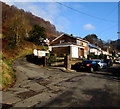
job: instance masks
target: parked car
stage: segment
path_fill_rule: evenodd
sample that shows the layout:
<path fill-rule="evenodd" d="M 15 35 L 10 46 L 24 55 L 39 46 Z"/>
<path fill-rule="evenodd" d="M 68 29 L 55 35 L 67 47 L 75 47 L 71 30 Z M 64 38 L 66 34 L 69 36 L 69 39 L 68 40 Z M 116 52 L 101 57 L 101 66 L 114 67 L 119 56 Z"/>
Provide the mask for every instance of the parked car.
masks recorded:
<path fill-rule="evenodd" d="M 107 68 L 107 63 L 103 62 L 105 61 L 99 60 L 93 60 L 98 63 L 101 69 L 103 68 Z"/>
<path fill-rule="evenodd" d="M 120 64 L 120 58 L 119 58 L 115 60 L 116 65 L 117 64 Z"/>
<path fill-rule="evenodd" d="M 111 59 L 104 59 L 104 61 L 107 65 L 109 67 L 113 65 L 113 63 Z"/>
<path fill-rule="evenodd" d="M 76 64 L 72 66 L 72 69 L 79 71 L 84 70 L 90 72 L 92 72 L 100 69 L 100 65 L 95 61 L 89 60 L 84 60 L 84 61 L 76 63 Z"/>

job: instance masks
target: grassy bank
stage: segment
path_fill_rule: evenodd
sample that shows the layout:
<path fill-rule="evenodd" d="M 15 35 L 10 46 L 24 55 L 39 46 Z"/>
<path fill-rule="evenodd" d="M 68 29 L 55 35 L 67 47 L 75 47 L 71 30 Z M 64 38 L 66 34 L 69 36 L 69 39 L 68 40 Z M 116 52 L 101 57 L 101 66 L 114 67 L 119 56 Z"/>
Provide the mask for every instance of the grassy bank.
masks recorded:
<path fill-rule="evenodd" d="M 25 55 L 30 54 L 34 51 L 32 50 L 36 48 L 38 49 L 42 49 L 42 47 L 40 46 L 34 45 L 33 43 L 27 42 L 22 42 L 20 46 L 15 48 L 9 49 L 7 47 L 3 46 L 2 51 L 2 53 L 0 55 L 1 56 L 0 63 L 0 68 L 1 66 L 0 73 L 0 88 L 5 89 L 14 85 L 16 80 L 15 77 L 15 73 L 16 73 L 12 67 L 12 65 L 11 67 L 13 61 L 18 58 Z M 4 45 L 4 42 L 3 43 Z"/>

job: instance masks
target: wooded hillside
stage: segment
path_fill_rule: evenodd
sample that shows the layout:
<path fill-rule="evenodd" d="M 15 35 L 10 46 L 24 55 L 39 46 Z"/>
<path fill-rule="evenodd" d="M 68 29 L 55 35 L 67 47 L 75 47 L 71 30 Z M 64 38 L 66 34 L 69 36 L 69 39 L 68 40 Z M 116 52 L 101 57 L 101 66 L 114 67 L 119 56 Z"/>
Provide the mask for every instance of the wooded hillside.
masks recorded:
<path fill-rule="evenodd" d="M 106 42 L 98 38 L 100 37 L 95 34 L 90 34 L 84 37 L 84 39 L 88 41 L 92 44 L 101 48 L 101 49 L 106 51 L 109 46 L 110 53 L 111 52 L 112 53 L 114 49 L 116 52 L 120 51 L 120 39 L 114 41 L 110 40 L 111 41 Z"/>
<path fill-rule="evenodd" d="M 41 18 L 36 16 L 29 12 L 25 12 L 24 10 L 16 8 L 15 6 L 10 6 L 2 2 L 1 1 L 2 7 L 2 31 L 1 31 L 3 34 L 3 38 L 13 42 L 15 43 L 19 42 L 18 43 L 25 39 L 29 37 L 29 32 L 33 29 L 34 25 L 38 25 L 40 27 L 44 28 L 46 35 L 47 38 L 52 37 L 58 36 L 59 32 L 57 32 L 55 26 L 48 21 L 45 21 L 45 20 Z"/>

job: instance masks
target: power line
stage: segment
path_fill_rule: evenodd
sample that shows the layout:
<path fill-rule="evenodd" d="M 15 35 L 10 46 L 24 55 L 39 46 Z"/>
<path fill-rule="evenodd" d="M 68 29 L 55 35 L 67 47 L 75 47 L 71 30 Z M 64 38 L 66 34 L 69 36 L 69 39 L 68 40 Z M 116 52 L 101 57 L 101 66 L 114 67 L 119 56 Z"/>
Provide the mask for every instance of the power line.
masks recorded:
<path fill-rule="evenodd" d="M 117 12 L 117 8 L 119 7 L 117 5 L 115 6 L 113 8 L 111 8 L 111 10 L 109 10 L 108 14 L 105 15 L 105 16 L 103 16 L 104 18 L 110 18 L 110 17 L 112 14 L 116 14 L 114 13 L 116 11 Z M 102 23 L 104 23 L 105 26 L 105 23 L 107 23 L 107 22 L 103 22 L 101 21 L 101 23 L 99 24 L 99 26 L 102 25 Z M 111 11 L 112 10 L 112 11 Z M 109 20 L 110 21 L 110 20 Z M 117 22 L 117 21 L 116 22 Z"/>
<path fill-rule="evenodd" d="M 112 26 L 104 29 L 97 33 L 101 33 L 106 32 L 111 29 L 115 29 L 113 28 L 117 26 L 117 24 L 116 24 Z"/>
<path fill-rule="evenodd" d="M 82 11 L 80 11 L 71 7 L 66 5 L 59 2 L 55 2 L 61 5 L 74 11 L 79 13 L 80 14 L 84 14 L 85 15 L 96 19 L 101 20 L 107 22 L 105 21 L 110 22 L 112 23 L 117 21 L 108 20 L 100 17 L 99 17 L 86 13 Z M 97 33 L 97 34 L 101 33 L 106 32 L 111 29 L 115 27 L 116 27 L 117 24 L 114 25 L 105 29 L 103 29 L 103 31 Z M 116 6 L 115 8 L 117 8 Z M 113 10 L 114 10 L 114 9 L 113 8 Z M 112 10 L 112 12 L 113 12 L 113 11 Z M 108 15 L 109 15 L 109 14 L 108 13 Z M 106 14 L 106 16 L 107 16 L 107 15 Z"/>
<path fill-rule="evenodd" d="M 55 2 L 57 3 L 72 10 L 78 12 L 78 13 L 83 14 L 90 17 L 100 20 L 111 22 L 116 22 L 114 21 L 108 20 L 103 18 L 92 15 L 89 14 L 82 11 L 80 11 L 71 7 L 68 6 L 59 2 Z"/>

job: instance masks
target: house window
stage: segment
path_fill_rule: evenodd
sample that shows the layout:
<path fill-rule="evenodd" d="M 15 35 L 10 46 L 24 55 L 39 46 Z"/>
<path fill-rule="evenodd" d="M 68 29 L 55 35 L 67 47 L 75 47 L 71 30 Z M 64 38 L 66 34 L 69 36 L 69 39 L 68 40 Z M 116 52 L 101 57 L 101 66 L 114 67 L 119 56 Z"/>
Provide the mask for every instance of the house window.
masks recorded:
<path fill-rule="evenodd" d="M 66 41 L 64 40 L 60 40 L 60 43 L 64 43 Z"/>
<path fill-rule="evenodd" d="M 77 40 L 77 45 L 80 45 L 81 43 L 81 41 L 79 40 Z"/>

